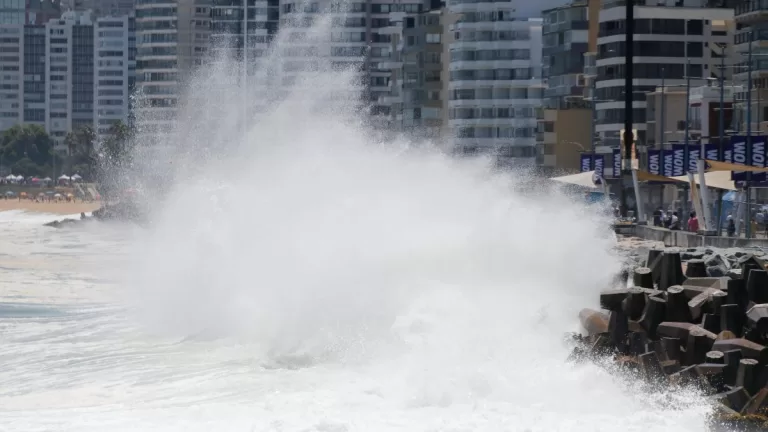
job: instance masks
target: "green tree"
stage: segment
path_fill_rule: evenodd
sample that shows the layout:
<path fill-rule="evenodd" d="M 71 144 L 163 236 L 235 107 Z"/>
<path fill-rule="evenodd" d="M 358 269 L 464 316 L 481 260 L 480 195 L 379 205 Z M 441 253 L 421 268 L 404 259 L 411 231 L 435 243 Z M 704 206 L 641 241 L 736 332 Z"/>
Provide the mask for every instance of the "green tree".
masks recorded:
<path fill-rule="evenodd" d="M 132 138 L 130 129 L 123 122 L 119 121 L 111 126 L 109 132 L 110 136 L 103 144 L 101 148 L 105 164 L 110 168 L 124 168 L 130 165 L 132 153 Z"/>
<path fill-rule="evenodd" d="M 74 170 L 77 166 L 78 174 L 88 179 L 92 179 L 97 163 L 98 159 L 95 148 L 96 135 L 92 127 L 85 125 L 77 128 L 68 133 L 65 139 L 65 144 L 68 150 L 69 163 L 70 171 Z M 70 175 L 76 172 L 71 172 Z"/>
<path fill-rule="evenodd" d="M 33 124 L 27 124 L 23 125 L 15 125 L 5 131 L 0 138 L 0 154 L 2 157 L 4 165 L 16 166 L 17 163 L 23 159 L 28 159 L 17 168 L 22 169 L 35 171 L 35 173 L 18 172 L 25 175 L 37 175 L 41 174 L 42 167 L 50 166 L 51 160 L 53 153 L 53 142 L 42 126 Z M 32 166 L 40 167 L 40 169 L 32 168 Z"/>
<path fill-rule="evenodd" d="M 110 127 L 109 136 L 102 144 L 99 150 L 100 154 L 99 175 L 98 175 L 102 196 L 107 199 L 125 186 L 126 181 L 126 177 L 132 165 L 133 147 L 133 138 L 131 129 L 122 122 L 117 122 Z"/>

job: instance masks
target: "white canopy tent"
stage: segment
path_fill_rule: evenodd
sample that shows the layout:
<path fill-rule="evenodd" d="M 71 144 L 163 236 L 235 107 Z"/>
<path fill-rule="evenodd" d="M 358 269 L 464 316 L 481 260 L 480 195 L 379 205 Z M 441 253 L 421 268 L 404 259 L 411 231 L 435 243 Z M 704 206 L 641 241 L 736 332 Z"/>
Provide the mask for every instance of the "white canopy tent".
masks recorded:
<path fill-rule="evenodd" d="M 594 184 L 594 175 L 595 171 L 588 171 L 575 174 L 550 178 L 550 180 L 556 181 L 562 183 L 568 184 L 575 185 L 582 187 L 593 190 L 601 190 L 602 187 Z"/>

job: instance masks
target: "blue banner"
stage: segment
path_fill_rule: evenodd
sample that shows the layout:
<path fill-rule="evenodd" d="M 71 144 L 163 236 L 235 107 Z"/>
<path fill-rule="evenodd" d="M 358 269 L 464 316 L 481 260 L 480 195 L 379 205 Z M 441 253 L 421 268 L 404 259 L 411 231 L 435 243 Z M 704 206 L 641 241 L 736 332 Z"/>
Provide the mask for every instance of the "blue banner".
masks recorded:
<path fill-rule="evenodd" d="M 587 172 L 592 171 L 592 154 L 590 153 L 582 153 L 580 156 L 580 162 L 581 172 Z"/>
<path fill-rule="evenodd" d="M 648 171 L 652 174 L 661 175 L 661 157 L 660 150 L 656 149 L 647 149 L 648 161 L 647 160 Z"/>
<path fill-rule="evenodd" d="M 726 158 L 725 162 L 741 165 L 747 165 L 747 149 L 746 136 L 740 135 L 734 135 L 731 139 L 732 150 L 725 155 L 730 155 L 730 158 Z M 732 180 L 737 181 L 746 181 L 746 172 L 742 171 L 732 171 Z"/>
<path fill-rule="evenodd" d="M 596 176 L 603 177 L 604 175 L 604 163 L 605 159 L 603 154 L 594 154 L 593 157 L 593 166 L 595 173 Z"/>
<path fill-rule="evenodd" d="M 723 147 L 721 156 L 718 161 L 733 163 L 733 157 L 734 139 L 737 137 L 730 137 L 730 140 L 723 143 Z"/>
<path fill-rule="evenodd" d="M 706 158 L 704 158 L 708 160 L 719 161 L 723 161 L 719 154 L 719 145 L 715 143 L 710 143 L 705 145 Z"/>
<path fill-rule="evenodd" d="M 621 149 L 616 148 L 612 150 L 612 154 L 613 178 L 620 178 L 621 168 Z"/>
<path fill-rule="evenodd" d="M 732 139 L 733 146 L 732 159 L 732 163 L 757 167 L 766 167 L 766 136 L 751 136 L 751 150 L 747 147 L 746 136 L 734 136 Z M 750 180 L 750 182 L 762 182 L 766 181 L 766 173 L 760 173 L 754 172 L 750 175 L 744 171 L 734 171 L 732 174 L 732 180 L 739 182 Z"/>
<path fill-rule="evenodd" d="M 672 144 L 672 161 L 673 165 L 672 172 L 672 176 L 675 177 L 684 175 L 686 172 L 685 166 L 686 152 L 686 144 Z"/>
<path fill-rule="evenodd" d="M 663 176 L 669 177 L 673 177 L 674 167 L 674 160 L 673 162 L 674 155 L 672 150 L 664 149 L 661 152 L 661 171 Z"/>
<path fill-rule="evenodd" d="M 700 157 L 701 149 L 700 145 L 694 145 L 689 147 L 688 151 L 687 164 L 687 172 L 697 172 L 697 162 Z"/>
<path fill-rule="evenodd" d="M 766 136 L 752 136 L 752 150 L 750 156 L 750 165 L 754 167 L 759 167 L 763 168 L 766 167 Z M 751 182 L 766 182 L 767 177 L 765 172 L 753 172 L 751 176 Z"/>

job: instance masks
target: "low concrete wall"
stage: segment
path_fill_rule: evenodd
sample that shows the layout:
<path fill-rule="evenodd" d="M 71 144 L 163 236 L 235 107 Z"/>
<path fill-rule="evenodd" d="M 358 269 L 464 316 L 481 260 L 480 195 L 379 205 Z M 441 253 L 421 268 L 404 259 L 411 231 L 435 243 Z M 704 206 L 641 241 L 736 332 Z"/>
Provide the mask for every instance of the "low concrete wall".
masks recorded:
<path fill-rule="evenodd" d="M 663 242 L 665 246 L 669 246 L 686 248 L 690 247 L 709 246 L 721 248 L 740 247 L 764 247 L 768 248 L 768 239 L 749 239 L 732 237 L 710 236 L 702 236 L 694 233 L 683 231 L 673 231 L 663 228 L 639 225 L 635 229 L 635 236 L 645 239 Z"/>

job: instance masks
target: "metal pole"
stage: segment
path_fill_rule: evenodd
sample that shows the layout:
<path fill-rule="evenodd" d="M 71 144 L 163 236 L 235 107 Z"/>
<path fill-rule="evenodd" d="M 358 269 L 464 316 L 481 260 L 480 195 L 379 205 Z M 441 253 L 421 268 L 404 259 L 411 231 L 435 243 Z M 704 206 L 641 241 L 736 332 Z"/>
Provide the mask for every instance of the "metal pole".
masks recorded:
<path fill-rule="evenodd" d="M 591 137 L 590 141 L 591 147 L 591 151 L 595 151 L 595 139 L 597 114 L 596 107 L 596 84 L 597 76 L 595 76 L 592 81 L 591 86 L 592 111 L 591 114 Z M 614 173 L 614 177 L 619 177 L 618 173 Z"/>
<path fill-rule="evenodd" d="M 705 176 L 706 165 L 705 160 L 705 145 L 702 139 L 700 146 L 700 154 L 698 162 L 699 182 L 699 194 L 701 198 L 701 210 L 702 214 L 699 216 L 703 222 L 702 227 L 704 231 L 709 231 L 711 224 L 711 217 L 708 193 Z M 686 104 L 687 108 L 686 117 L 686 146 L 688 145 L 689 125 L 688 119 L 690 111 L 690 60 L 688 60 L 686 73 L 687 79 L 687 83 Z"/>
<path fill-rule="evenodd" d="M 718 143 L 720 159 L 722 159 L 724 134 L 724 84 L 725 60 L 726 50 L 725 46 L 722 46 L 719 83 L 720 81 L 719 120 L 719 138 Z M 721 236 L 722 200 L 722 188 L 718 192 L 718 207 L 716 225 L 716 235 Z"/>
<path fill-rule="evenodd" d="M 627 214 L 627 197 L 625 185 L 631 173 L 633 137 L 633 71 L 634 41 L 634 7 L 633 0 L 626 0 L 625 15 L 625 81 L 624 85 L 625 89 L 625 100 L 624 145 L 625 157 L 622 169 L 621 184 L 621 213 L 625 218 Z"/>
<path fill-rule="evenodd" d="M 752 102 L 752 49 L 754 32 L 750 30 L 749 36 L 748 53 L 748 78 L 747 101 L 747 130 L 746 145 L 747 161 L 751 161 L 751 138 L 752 128 L 751 124 Z M 750 239 L 751 231 L 751 196 L 750 185 L 752 176 L 752 172 L 747 172 L 746 193 L 746 201 L 745 232 L 745 237 Z"/>
<path fill-rule="evenodd" d="M 660 131 L 660 148 L 662 148 L 665 141 L 665 127 L 666 105 L 665 82 L 665 68 L 661 67 L 661 108 Z"/>

